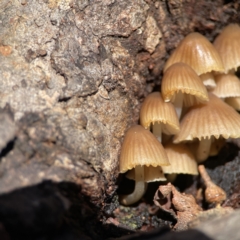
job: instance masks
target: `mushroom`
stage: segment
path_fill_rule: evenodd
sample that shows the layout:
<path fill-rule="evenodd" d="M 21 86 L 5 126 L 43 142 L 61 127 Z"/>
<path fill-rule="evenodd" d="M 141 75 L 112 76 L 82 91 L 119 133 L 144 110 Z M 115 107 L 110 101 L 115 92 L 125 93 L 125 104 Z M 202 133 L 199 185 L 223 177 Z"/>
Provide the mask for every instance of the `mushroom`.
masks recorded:
<path fill-rule="evenodd" d="M 164 146 L 166 152 L 169 160 L 170 164 L 169 166 L 163 166 L 162 169 L 165 174 L 185 174 L 198 175 L 197 163 L 193 155 L 189 149 L 185 144 L 174 144 L 170 142 Z"/>
<path fill-rule="evenodd" d="M 223 98 L 227 104 L 234 108 L 235 110 L 239 111 L 240 109 L 240 81 L 236 75 L 231 73 L 227 73 L 229 74 L 221 74 L 216 76 L 216 80 L 217 84 L 216 88 L 211 92 L 213 93 L 220 98 Z"/>
<path fill-rule="evenodd" d="M 199 165 L 198 169 L 199 169 L 200 174 L 203 179 L 206 186 L 205 193 L 205 199 L 208 203 L 212 203 L 217 204 L 217 207 L 219 207 L 222 202 L 226 200 L 226 194 L 224 190 L 216 185 L 217 184 L 213 183 L 206 170 L 204 166 L 205 165 Z"/>
<path fill-rule="evenodd" d="M 162 132 L 168 135 L 176 134 L 180 129 L 179 128 L 179 121 L 176 112 L 172 103 L 165 103 L 161 97 L 161 93 L 157 92 L 153 92 L 146 97 L 142 105 L 140 112 L 140 122 L 142 126 L 146 129 L 150 129 L 151 124 L 152 126 L 152 131 L 153 133 L 161 143 L 162 140 Z"/>
<path fill-rule="evenodd" d="M 229 73 L 227 74 L 220 74 L 215 76 L 216 83 L 217 85 L 213 91 L 212 89 L 212 93 L 213 93 L 220 98 L 224 99 L 230 97 L 240 97 L 240 82 L 237 76 L 233 74 Z"/>
<path fill-rule="evenodd" d="M 240 117 L 236 111 L 225 103 L 220 99 L 213 94 L 209 92 L 209 101 L 205 104 L 199 104 L 194 106 L 190 108 L 183 118 L 180 124 L 180 131 L 174 138 L 173 142 L 178 143 L 184 141 L 192 141 L 198 138 L 199 142 L 199 145 L 197 149 L 196 156 L 197 161 L 200 162 L 206 160 L 209 155 L 211 144 L 213 138 L 219 139 L 220 135 L 221 136 L 226 139 L 231 137 L 232 138 L 236 138 L 240 137 Z"/>
<path fill-rule="evenodd" d="M 182 105 L 188 107 L 198 103 L 208 102 L 208 94 L 206 89 L 202 82 L 202 81 L 191 67 L 184 63 L 179 62 L 172 65 L 168 68 L 164 74 L 162 81 L 161 89 L 163 98 L 166 103 L 170 101 L 174 104 L 178 117 L 180 118 L 182 110 Z"/>
<path fill-rule="evenodd" d="M 180 43 L 175 50 L 166 63 L 164 68 L 164 72 L 173 64 L 178 62 L 182 62 L 188 65 L 193 68 L 198 75 L 213 71 L 222 72 L 224 71 L 223 63 L 219 54 L 212 44 L 209 41 L 209 40 L 199 33 L 193 32 L 186 36 Z"/>
<path fill-rule="evenodd" d="M 151 166 L 155 167 L 169 165 L 168 159 L 164 149 L 160 142 L 159 142 L 151 132 L 145 129 L 141 125 L 137 125 L 130 128 L 127 132 L 124 139 L 122 146 L 120 157 L 120 173 L 124 173 L 134 168 L 135 170 L 134 176 L 135 180 L 135 187 L 134 192 L 128 195 L 124 195 L 120 197 L 120 202 L 125 205 L 130 205 L 140 200 L 144 193 L 146 188 L 144 173 L 144 166 Z"/>
<path fill-rule="evenodd" d="M 215 40 L 213 44 L 219 53 L 222 59 L 224 65 L 225 71 L 225 73 L 233 69 L 236 71 L 238 66 L 240 66 L 240 29 L 239 25 L 235 24 L 230 24 L 226 27 L 225 27 Z"/>

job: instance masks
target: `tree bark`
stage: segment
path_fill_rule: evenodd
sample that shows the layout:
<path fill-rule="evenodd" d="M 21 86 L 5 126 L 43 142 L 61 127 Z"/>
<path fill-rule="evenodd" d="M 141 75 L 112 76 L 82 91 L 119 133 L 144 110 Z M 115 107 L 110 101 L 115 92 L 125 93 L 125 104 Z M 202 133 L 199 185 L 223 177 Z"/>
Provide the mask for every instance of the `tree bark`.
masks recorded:
<path fill-rule="evenodd" d="M 240 22 L 239 8 L 240 1 L 190 1 L 174 0 L 164 1 L 138 0 L 134 1 L 114 0 L 91 1 L 87 0 L 1 0 L 0 5 L 0 105 L 1 109 L 0 118 L 6 120 L 2 122 L 1 133 L 9 129 L 0 142 L 1 153 L 0 172 L 0 195 L 19 188 L 35 185 L 45 180 L 72 182 L 81 186 L 81 193 L 89 198 L 90 202 L 103 209 L 116 190 L 118 174 L 118 158 L 123 137 L 128 127 L 138 123 L 140 105 L 144 97 L 154 89 L 158 91 L 165 61 L 183 37 L 194 30 L 204 34 L 211 42 L 227 23 Z"/>

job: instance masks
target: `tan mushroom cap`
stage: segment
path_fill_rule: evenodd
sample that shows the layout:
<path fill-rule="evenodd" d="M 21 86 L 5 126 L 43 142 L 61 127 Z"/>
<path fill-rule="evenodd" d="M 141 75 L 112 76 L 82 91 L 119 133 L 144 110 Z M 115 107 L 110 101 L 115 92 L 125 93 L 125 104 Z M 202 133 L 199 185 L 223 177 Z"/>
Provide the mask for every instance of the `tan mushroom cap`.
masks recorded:
<path fill-rule="evenodd" d="M 206 104 L 202 104 L 196 105 L 190 108 L 183 118 L 180 124 L 180 131 L 174 138 L 174 143 L 178 143 L 184 141 L 191 141 L 195 139 L 210 139 L 212 136 L 218 139 L 221 136 L 226 139 L 231 137 L 232 138 L 236 138 L 240 137 L 240 116 L 235 110 L 213 94 L 209 92 L 209 100 Z"/>
<path fill-rule="evenodd" d="M 240 97 L 229 97 L 231 98 L 226 98 L 225 101 L 226 103 L 235 109 L 235 110 L 240 111 Z"/>
<path fill-rule="evenodd" d="M 170 174 L 174 173 L 179 174 L 185 174 L 198 175 L 197 163 L 193 155 L 189 149 L 185 144 L 178 144 L 168 143 L 168 144 L 164 146 L 166 152 L 171 165 L 169 166 L 163 166 L 162 168 L 164 173 Z"/>
<path fill-rule="evenodd" d="M 235 97 L 240 97 L 240 81 L 236 75 L 228 73 L 229 74 L 220 74 L 216 76 L 215 77 L 216 84 L 217 84 L 215 88 L 212 92 L 213 93 L 220 98 Z"/>
<path fill-rule="evenodd" d="M 195 32 L 186 36 L 180 43 L 173 53 L 169 58 L 164 68 L 164 73 L 173 63 L 181 62 L 185 63 L 194 69 L 198 76 L 199 75 L 212 71 L 223 72 L 224 70 L 223 64 L 219 54 L 212 44 L 209 41 L 209 40 L 199 33 Z"/>
<path fill-rule="evenodd" d="M 127 132 L 124 139 L 122 146 L 120 157 L 120 173 L 123 173 L 137 166 L 153 166 L 153 167 L 169 165 L 169 162 L 165 151 L 162 145 L 151 132 L 145 129 L 141 125 L 137 125 L 130 128 Z"/>
<path fill-rule="evenodd" d="M 180 92 L 184 93 L 183 106 L 190 106 L 202 102 L 208 101 L 208 94 L 206 89 L 201 79 L 191 67 L 184 63 L 176 63 L 171 65 L 164 74 L 162 81 L 161 90 L 164 101 L 169 101 L 174 102 L 177 93 Z"/>
<path fill-rule="evenodd" d="M 149 166 L 150 167 L 144 166 L 144 181 L 147 182 L 164 181 L 166 181 L 166 179 L 164 175 L 161 167 L 157 167 Z M 134 169 L 131 169 L 126 175 L 126 177 L 130 179 L 135 180 L 135 173 Z"/>
<path fill-rule="evenodd" d="M 222 59 L 225 68 L 225 72 L 227 72 L 232 69 L 236 70 L 239 65 L 240 67 L 240 29 L 239 25 L 235 24 L 230 24 L 222 30 L 222 31 L 215 40 L 213 44 L 219 53 Z"/>
<path fill-rule="evenodd" d="M 149 128 L 151 124 L 157 123 L 161 123 L 162 127 L 162 132 L 169 135 L 174 134 L 175 134 L 180 130 L 179 126 L 179 122 L 174 106 L 170 103 L 165 103 L 162 98 L 160 93 L 158 92 L 153 92 L 146 97 L 142 105 L 140 112 L 140 119 L 141 125 L 145 128 Z"/>

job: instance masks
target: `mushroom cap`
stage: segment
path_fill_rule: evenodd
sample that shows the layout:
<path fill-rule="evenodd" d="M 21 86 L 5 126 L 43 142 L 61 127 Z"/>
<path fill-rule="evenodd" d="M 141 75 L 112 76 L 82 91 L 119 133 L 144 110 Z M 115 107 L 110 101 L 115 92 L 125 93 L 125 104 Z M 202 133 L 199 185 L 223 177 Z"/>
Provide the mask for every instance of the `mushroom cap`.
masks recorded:
<path fill-rule="evenodd" d="M 212 92 L 213 93 L 220 98 L 235 97 L 240 97 L 240 81 L 236 75 L 228 73 L 229 74 L 220 74 L 216 76 L 215 77 L 216 84 L 217 84 L 215 88 Z"/>
<path fill-rule="evenodd" d="M 153 167 L 169 165 L 169 162 L 165 151 L 162 145 L 152 133 L 139 125 L 135 125 L 128 130 L 124 138 L 121 151 L 120 158 L 120 173 L 123 173 L 137 166 L 137 165 L 144 166 L 153 166 Z"/>
<path fill-rule="evenodd" d="M 144 181 L 147 182 L 164 181 L 166 181 L 166 179 L 164 175 L 161 167 L 157 167 L 149 166 L 150 167 L 144 166 Z M 135 173 L 134 169 L 131 169 L 126 175 L 126 177 L 130 179 L 135 180 Z"/>
<path fill-rule="evenodd" d="M 193 68 L 198 75 L 213 71 L 223 72 L 224 70 L 223 63 L 221 58 L 219 54 L 212 44 L 211 44 L 209 40 L 199 33 L 193 32 L 186 36 L 180 43 L 175 50 L 166 63 L 164 68 L 164 72 L 173 64 L 177 62 L 182 62 L 187 64 Z"/>
<path fill-rule="evenodd" d="M 161 88 L 162 94 L 164 101 L 169 101 L 174 102 L 177 93 L 180 92 L 185 93 L 183 101 L 184 106 L 190 106 L 202 102 L 208 101 L 208 94 L 206 89 L 201 79 L 191 67 L 184 63 L 179 62 L 172 65 L 167 69 L 163 76 Z"/>
<path fill-rule="evenodd" d="M 183 118 L 180 124 L 180 131 L 174 138 L 174 143 L 178 143 L 184 141 L 191 141 L 195 139 L 210 139 L 212 136 L 218 139 L 221 136 L 226 139 L 231 137 L 232 138 L 236 138 L 240 137 L 240 116 L 235 110 L 213 94 L 209 92 L 209 100 L 206 104 L 202 104 L 196 105 L 190 108 Z"/>
<path fill-rule="evenodd" d="M 236 70 L 239 65 L 240 67 L 240 29 L 239 25 L 235 24 L 230 24 L 226 27 L 225 27 L 215 40 L 213 44 L 219 53 L 222 59 L 224 65 L 225 71 L 226 72 L 227 72 L 232 69 Z"/>
<path fill-rule="evenodd" d="M 162 123 L 162 131 L 166 134 L 170 135 L 172 134 L 176 134 L 180 130 L 179 126 L 179 122 L 174 106 L 170 103 L 165 103 L 162 98 L 160 92 L 153 92 L 146 97 L 142 105 L 140 112 L 140 119 L 141 125 L 145 128 L 149 128 L 151 124 L 158 123 Z"/>
<path fill-rule="evenodd" d="M 171 165 L 162 167 L 164 173 L 170 174 L 174 173 L 181 174 L 185 174 L 198 175 L 198 172 L 197 163 L 193 155 L 188 147 L 184 144 L 178 144 L 168 143 L 168 144 L 164 146 L 166 152 L 170 163 Z"/>
<path fill-rule="evenodd" d="M 235 110 L 240 111 L 240 97 L 228 97 L 230 98 L 226 98 L 225 101 L 226 103 L 235 109 Z"/>

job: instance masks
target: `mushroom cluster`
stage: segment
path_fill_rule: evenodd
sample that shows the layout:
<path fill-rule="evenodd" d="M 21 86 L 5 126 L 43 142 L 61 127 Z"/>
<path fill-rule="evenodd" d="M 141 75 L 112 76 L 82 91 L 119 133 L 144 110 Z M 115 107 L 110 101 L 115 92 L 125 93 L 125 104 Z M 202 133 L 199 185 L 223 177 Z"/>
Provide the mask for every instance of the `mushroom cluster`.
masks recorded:
<path fill-rule="evenodd" d="M 160 92 L 154 92 L 148 95 L 142 105 L 140 112 L 140 125 L 133 126 L 127 131 L 123 143 L 120 156 L 120 173 L 128 172 L 126 176 L 135 180 L 135 188 L 132 194 L 120 196 L 120 202 L 125 205 L 130 205 L 140 200 L 146 190 L 147 182 L 156 181 L 166 181 L 166 177 L 172 180 L 177 173 L 197 175 L 198 171 L 197 164 L 205 160 L 210 156 L 217 155 L 227 138 L 240 138 L 240 115 L 233 109 L 240 110 L 240 81 L 234 73 L 240 65 L 240 27 L 236 24 L 230 24 L 222 31 L 212 44 L 209 40 L 199 33 L 191 33 L 182 40 L 165 64 Z"/>

